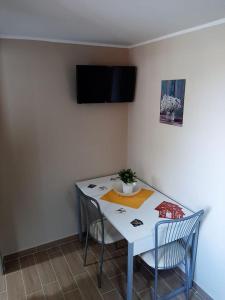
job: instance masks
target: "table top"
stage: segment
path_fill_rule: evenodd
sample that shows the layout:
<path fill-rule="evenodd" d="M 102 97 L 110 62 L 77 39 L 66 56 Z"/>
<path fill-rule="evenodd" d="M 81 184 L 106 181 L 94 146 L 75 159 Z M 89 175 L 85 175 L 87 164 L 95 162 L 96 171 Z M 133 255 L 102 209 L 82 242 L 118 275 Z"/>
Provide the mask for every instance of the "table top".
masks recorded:
<path fill-rule="evenodd" d="M 193 212 L 185 207 L 156 190 L 145 183 L 138 179 L 137 182 L 137 187 L 141 187 L 153 190 L 155 192 L 137 209 L 136 209 L 102 200 L 101 201 L 101 196 L 108 192 L 110 189 L 115 188 L 119 189 L 119 186 L 121 186 L 121 181 L 118 177 L 118 175 L 113 175 L 82 181 L 76 183 L 77 187 L 86 195 L 91 197 L 97 200 L 100 206 L 101 210 L 104 215 L 113 226 L 123 235 L 126 240 L 130 243 L 146 238 L 149 236 L 154 235 L 155 225 L 158 221 L 165 220 L 165 219 L 159 217 L 159 212 L 155 209 L 158 205 L 164 201 L 170 202 L 179 205 L 182 209 L 186 216 L 193 214 Z M 137 227 L 134 227 L 131 223 L 134 219 L 140 219 L 144 224 Z M 122 208 L 126 211 L 124 213 L 120 213 L 118 209 Z M 91 184 L 96 185 L 94 188 L 87 187 Z M 106 187 L 103 190 L 102 187 Z"/>

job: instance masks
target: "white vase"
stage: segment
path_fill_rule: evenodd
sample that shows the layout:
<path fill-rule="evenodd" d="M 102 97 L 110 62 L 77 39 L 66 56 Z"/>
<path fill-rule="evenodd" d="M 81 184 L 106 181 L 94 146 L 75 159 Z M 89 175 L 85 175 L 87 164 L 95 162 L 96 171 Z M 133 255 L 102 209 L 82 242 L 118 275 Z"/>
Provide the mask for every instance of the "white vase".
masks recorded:
<path fill-rule="evenodd" d="M 175 119 L 175 112 L 172 112 L 170 116 L 170 120 L 173 122 Z"/>
<path fill-rule="evenodd" d="M 123 193 L 124 193 L 128 194 L 133 192 L 133 187 L 134 187 L 133 183 L 129 183 L 127 184 L 123 182 Z"/>
<path fill-rule="evenodd" d="M 167 112 L 166 115 L 166 120 L 169 121 L 171 120 L 171 117 L 170 112 Z"/>

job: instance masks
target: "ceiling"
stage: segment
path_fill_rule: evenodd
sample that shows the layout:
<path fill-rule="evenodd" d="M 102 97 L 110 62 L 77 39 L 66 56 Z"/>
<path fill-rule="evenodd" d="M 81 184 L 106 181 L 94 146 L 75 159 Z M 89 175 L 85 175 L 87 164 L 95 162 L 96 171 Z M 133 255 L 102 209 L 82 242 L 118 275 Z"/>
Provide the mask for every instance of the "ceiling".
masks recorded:
<path fill-rule="evenodd" d="M 0 0 L 0 36 L 21 36 L 33 38 L 62 40 L 110 44 L 128 46 L 150 40 L 182 30 L 197 26 L 220 19 L 225 17 L 225 0 Z"/>

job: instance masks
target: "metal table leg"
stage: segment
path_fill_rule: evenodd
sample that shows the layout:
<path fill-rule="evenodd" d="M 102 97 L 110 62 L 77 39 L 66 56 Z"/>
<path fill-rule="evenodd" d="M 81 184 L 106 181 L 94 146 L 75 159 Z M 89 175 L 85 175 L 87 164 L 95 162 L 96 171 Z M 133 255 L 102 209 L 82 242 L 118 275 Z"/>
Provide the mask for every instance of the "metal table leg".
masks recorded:
<path fill-rule="evenodd" d="M 128 243 L 128 253 L 127 270 L 127 300 L 132 300 L 133 282 L 133 262 L 134 244 L 132 243 Z"/>
<path fill-rule="evenodd" d="M 78 210 L 77 214 L 78 220 L 78 230 L 79 240 L 82 241 L 83 234 L 81 233 L 83 232 L 82 229 L 82 218 L 81 207 L 80 192 L 79 188 L 76 185 L 75 187 L 75 194 L 78 205 Z"/>

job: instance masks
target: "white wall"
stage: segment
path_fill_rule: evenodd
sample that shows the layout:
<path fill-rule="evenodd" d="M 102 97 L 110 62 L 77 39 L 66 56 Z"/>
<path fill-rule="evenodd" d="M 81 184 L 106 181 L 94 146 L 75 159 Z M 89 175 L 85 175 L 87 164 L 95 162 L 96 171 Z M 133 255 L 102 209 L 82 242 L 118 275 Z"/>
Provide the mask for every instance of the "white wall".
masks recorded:
<path fill-rule="evenodd" d="M 134 169 L 139 176 L 180 202 L 195 210 L 204 208 L 206 212 L 204 221 L 201 228 L 197 261 L 196 282 L 215 299 L 220 300 L 224 298 L 225 258 L 225 241 L 223 231 L 225 227 L 225 190 L 224 186 L 225 176 L 225 40 L 225 25 L 216 27 L 135 48 L 130 51 L 130 59 L 132 63 L 138 66 L 138 79 L 136 101 L 129 106 L 128 117 L 128 165 Z M 159 123 L 161 80 L 186 78 L 186 89 L 183 128 Z"/>
<path fill-rule="evenodd" d="M 75 201 L 73 195 L 73 184 L 76 180 L 113 173 L 126 166 L 127 138 L 127 104 L 104 104 L 80 105 L 76 104 L 75 87 L 75 64 L 128 64 L 128 50 L 111 48 L 60 44 L 42 42 L 11 40 L 0 40 L 0 154 L 1 158 L 0 177 L 0 249 L 4 255 L 35 246 L 73 234 L 77 232 L 77 217 Z"/>

